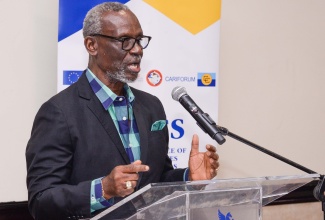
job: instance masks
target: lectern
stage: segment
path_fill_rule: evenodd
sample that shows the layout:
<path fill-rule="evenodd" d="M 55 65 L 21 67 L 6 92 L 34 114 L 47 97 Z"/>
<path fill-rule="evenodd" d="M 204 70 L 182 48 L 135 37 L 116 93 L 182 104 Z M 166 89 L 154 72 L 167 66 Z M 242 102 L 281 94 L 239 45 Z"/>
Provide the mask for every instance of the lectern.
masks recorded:
<path fill-rule="evenodd" d="M 288 193 L 320 177 L 318 174 L 305 174 L 307 175 L 262 177 L 254 178 L 226 179 L 214 179 L 206 181 L 177 182 L 150 184 L 92 218 L 91 220 L 166 220 L 178 220 L 258 220 L 262 219 L 262 207 L 267 204 Z"/>

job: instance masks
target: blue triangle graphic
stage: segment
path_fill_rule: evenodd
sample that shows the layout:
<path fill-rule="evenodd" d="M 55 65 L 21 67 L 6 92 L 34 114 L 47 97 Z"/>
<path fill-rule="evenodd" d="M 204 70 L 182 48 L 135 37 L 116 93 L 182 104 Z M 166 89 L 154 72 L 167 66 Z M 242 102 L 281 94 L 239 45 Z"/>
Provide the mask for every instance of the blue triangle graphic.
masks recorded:
<path fill-rule="evenodd" d="M 82 29 L 83 21 L 83 20 L 85 16 L 88 11 L 89 10 L 96 5 L 108 1 L 100 0 L 60 0 L 59 3 L 59 24 L 58 37 L 58 41 L 60 41 L 80 30 Z M 130 1 L 128 0 L 113 0 L 113 1 L 122 3 L 123 4 L 124 4 Z"/>

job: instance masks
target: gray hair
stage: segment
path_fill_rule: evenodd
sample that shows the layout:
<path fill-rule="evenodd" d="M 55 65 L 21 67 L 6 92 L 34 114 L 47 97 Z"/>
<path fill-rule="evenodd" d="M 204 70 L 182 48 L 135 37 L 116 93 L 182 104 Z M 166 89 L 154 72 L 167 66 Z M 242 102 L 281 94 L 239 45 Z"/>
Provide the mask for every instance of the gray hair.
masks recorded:
<path fill-rule="evenodd" d="M 118 2 L 104 2 L 104 3 L 97 5 L 88 11 L 85 18 L 83 22 L 83 35 L 84 37 L 89 36 L 93 34 L 96 34 L 101 33 L 102 29 L 102 18 L 101 20 L 103 13 L 104 13 L 108 11 L 113 11 L 118 12 L 122 10 L 126 11 L 130 9 L 125 5 Z"/>

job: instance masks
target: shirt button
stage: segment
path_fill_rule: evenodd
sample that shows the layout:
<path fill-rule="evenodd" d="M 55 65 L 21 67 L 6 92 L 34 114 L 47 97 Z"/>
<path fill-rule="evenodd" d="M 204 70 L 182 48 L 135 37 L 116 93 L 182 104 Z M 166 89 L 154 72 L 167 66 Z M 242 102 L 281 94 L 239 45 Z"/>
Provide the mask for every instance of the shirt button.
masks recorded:
<path fill-rule="evenodd" d="M 124 116 L 122 119 L 123 119 L 124 121 L 128 118 Z"/>
<path fill-rule="evenodd" d="M 120 99 L 119 97 L 119 101 L 123 101 L 123 100 L 122 96 Z"/>

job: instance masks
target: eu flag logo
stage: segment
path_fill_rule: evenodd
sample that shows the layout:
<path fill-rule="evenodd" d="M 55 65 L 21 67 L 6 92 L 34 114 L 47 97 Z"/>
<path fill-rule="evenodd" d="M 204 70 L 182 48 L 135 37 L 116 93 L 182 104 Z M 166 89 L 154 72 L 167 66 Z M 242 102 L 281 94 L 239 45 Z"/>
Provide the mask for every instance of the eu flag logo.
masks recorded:
<path fill-rule="evenodd" d="M 198 73 L 197 82 L 197 86 L 202 86 L 215 87 L 216 85 L 216 73 Z"/>
<path fill-rule="evenodd" d="M 78 81 L 79 77 L 82 75 L 83 71 L 75 71 L 69 70 L 67 71 L 63 71 L 63 85 L 70 85 Z"/>

